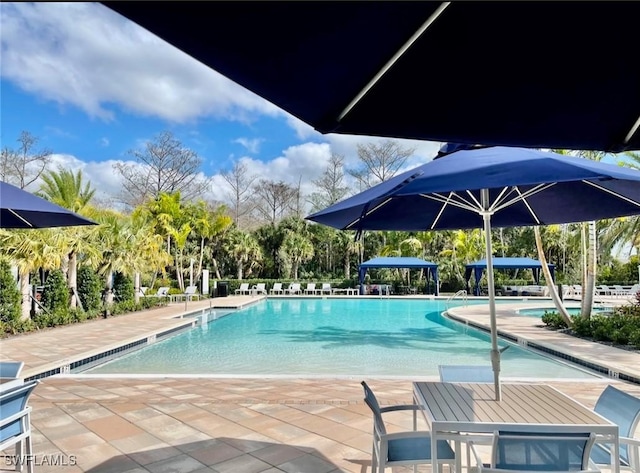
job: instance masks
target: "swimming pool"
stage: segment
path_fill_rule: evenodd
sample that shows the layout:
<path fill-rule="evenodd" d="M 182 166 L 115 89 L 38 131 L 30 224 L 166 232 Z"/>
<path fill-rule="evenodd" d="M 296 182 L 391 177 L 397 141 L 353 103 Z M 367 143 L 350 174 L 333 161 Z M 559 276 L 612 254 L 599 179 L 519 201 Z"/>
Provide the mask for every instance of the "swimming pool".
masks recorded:
<path fill-rule="evenodd" d="M 554 305 L 549 307 L 539 308 L 530 308 L 520 309 L 516 312 L 521 315 L 537 317 L 541 317 L 547 312 L 558 312 Z M 613 308 L 604 306 L 600 307 L 592 307 L 592 314 L 600 314 L 611 313 L 613 310 Z M 567 312 L 571 315 L 578 315 L 582 312 L 580 307 L 567 307 Z"/>
<path fill-rule="evenodd" d="M 297 299 L 269 299 L 230 314 L 87 371 L 92 374 L 120 373 L 157 374 L 280 375 L 315 376 L 347 375 L 358 376 L 436 376 L 438 364 L 489 364 L 490 339 L 488 334 L 448 319 L 439 314 L 448 307 L 445 300 L 347 298 L 341 299 L 301 298 Z M 500 346 L 511 345 L 502 355 L 502 377 L 586 378 L 594 376 L 584 371 L 502 340 Z M 469 300 L 466 304 L 487 304 L 486 300 Z"/>

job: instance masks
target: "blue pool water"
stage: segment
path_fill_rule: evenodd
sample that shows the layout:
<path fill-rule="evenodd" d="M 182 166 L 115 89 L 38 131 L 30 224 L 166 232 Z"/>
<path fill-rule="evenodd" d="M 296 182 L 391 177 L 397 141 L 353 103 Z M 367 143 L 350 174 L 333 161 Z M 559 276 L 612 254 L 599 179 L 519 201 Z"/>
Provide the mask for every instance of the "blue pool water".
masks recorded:
<path fill-rule="evenodd" d="M 209 323 L 137 351 L 88 371 L 92 373 L 261 375 L 278 375 L 429 376 L 438 374 L 438 364 L 489 364 L 490 339 L 488 334 L 449 320 L 439 314 L 447 308 L 445 300 L 413 300 L 351 298 L 339 299 L 302 298 L 298 299 L 269 299 L 209 322 Z M 502 355 L 502 375 L 508 377 L 585 378 L 593 375 L 501 340 L 501 346 L 512 345 Z M 468 304 L 487 302 L 469 300 Z"/>

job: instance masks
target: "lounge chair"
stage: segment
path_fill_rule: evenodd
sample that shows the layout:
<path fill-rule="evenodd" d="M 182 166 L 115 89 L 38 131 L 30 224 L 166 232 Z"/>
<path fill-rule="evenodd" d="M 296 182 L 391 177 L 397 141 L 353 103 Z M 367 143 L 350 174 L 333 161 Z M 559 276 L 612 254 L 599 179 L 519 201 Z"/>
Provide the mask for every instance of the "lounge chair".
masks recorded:
<path fill-rule="evenodd" d="M 235 290 L 235 293 L 236 295 L 241 294 L 239 295 L 251 294 L 251 291 L 249 287 L 249 283 L 241 283 L 239 288 Z"/>
<path fill-rule="evenodd" d="M 317 293 L 316 284 L 314 283 L 307 283 L 305 290 L 304 288 L 304 293 L 313 295 Z"/>
<path fill-rule="evenodd" d="M 28 399 L 39 381 L 35 380 L 12 389 L 6 390 L 0 393 L 0 404 L 2 408 L 0 411 L 0 451 L 4 450 L 11 446 L 15 445 L 15 453 L 18 460 L 26 459 L 28 473 L 32 473 L 34 466 L 30 419 L 31 407 L 27 405 Z M 21 467 L 19 463 L 15 470 L 22 471 Z"/>
<path fill-rule="evenodd" d="M 274 284 L 271 290 L 270 289 L 270 294 L 275 295 L 280 295 L 284 293 L 284 291 L 282 287 L 282 283 L 278 282 L 279 283 L 274 283 Z"/>
<path fill-rule="evenodd" d="M 192 300 L 195 298 L 200 299 L 200 295 L 197 292 L 197 286 L 187 286 L 184 293 L 180 294 L 175 294 L 171 296 L 173 301 L 174 300 L 176 301 L 181 299 L 184 300 Z"/>
<path fill-rule="evenodd" d="M 483 462 L 476 448 L 474 440 L 468 441 L 477 466 L 477 473 L 497 473 L 523 471 L 584 472 L 600 473 L 598 469 L 590 462 L 589 457 L 595 438 L 595 434 L 590 432 L 573 432 L 570 427 L 555 426 L 552 428 L 548 427 L 544 430 L 529 430 L 525 432 L 507 431 L 494 432 L 491 462 L 487 464 Z"/>
<path fill-rule="evenodd" d="M 441 382 L 462 382 L 485 383 L 494 383 L 494 374 L 491 366 L 481 365 L 477 366 L 473 365 L 440 365 L 438 366 Z"/>
<path fill-rule="evenodd" d="M 252 295 L 256 295 L 260 294 L 267 295 L 266 287 L 266 283 L 258 283 L 252 287 L 250 291 Z"/>
<path fill-rule="evenodd" d="M 421 409 L 416 404 L 406 405 L 395 405 L 381 408 L 373 392 L 363 380 L 362 385 L 364 389 L 364 400 L 373 413 L 373 435 L 372 464 L 371 471 L 383 473 L 386 467 L 413 465 L 431 464 L 431 436 L 429 431 L 417 431 L 416 411 Z M 408 410 L 413 412 L 414 427 L 413 431 L 398 432 L 396 428 L 393 433 L 388 433 L 383 418 L 385 412 Z M 448 464 L 451 472 L 455 463 L 455 453 L 446 440 L 438 440 L 438 464 Z"/>
<path fill-rule="evenodd" d="M 322 286 L 319 292 L 321 293 L 319 294 L 326 294 L 324 293 L 331 295 L 333 292 L 331 285 L 331 283 L 322 283 Z"/>
<path fill-rule="evenodd" d="M 145 294 L 145 297 L 169 297 L 169 293 L 170 287 L 159 287 L 156 293 L 157 294 Z"/>
<path fill-rule="evenodd" d="M 289 287 L 283 292 L 286 294 L 292 295 L 295 294 L 301 294 L 301 288 L 299 283 L 290 283 Z"/>
<path fill-rule="evenodd" d="M 640 439 L 633 438 L 640 421 L 640 399 L 609 385 L 601 394 L 596 403 L 594 411 L 619 426 L 619 438 L 620 444 L 619 459 L 620 467 L 636 473 L 640 472 Z M 611 466 L 611 461 L 610 451 L 607 444 L 596 443 L 591 452 L 591 459 L 596 465 Z"/>

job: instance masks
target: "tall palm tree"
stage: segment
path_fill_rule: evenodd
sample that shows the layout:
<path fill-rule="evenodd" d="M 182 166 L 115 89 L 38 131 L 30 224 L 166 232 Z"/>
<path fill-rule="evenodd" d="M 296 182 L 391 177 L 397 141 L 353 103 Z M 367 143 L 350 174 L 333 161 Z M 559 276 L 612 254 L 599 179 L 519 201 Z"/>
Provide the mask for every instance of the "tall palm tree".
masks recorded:
<path fill-rule="evenodd" d="M 283 241 L 282 248 L 283 252 L 287 255 L 292 267 L 293 278 L 297 280 L 298 278 L 298 272 L 300 265 L 311 259 L 314 254 L 314 249 L 310 239 L 303 235 L 303 234 L 292 231 L 288 231 Z"/>
<path fill-rule="evenodd" d="M 78 170 L 75 174 L 71 170 L 61 169 L 57 171 L 47 171 L 42 176 L 42 182 L 38 195 L 56 204 L 81 214 L 85 213 L 90 207 L 90 203 L 96 191 L 89 182 L 83 182 L 82 170 Z M 60 233 L 67 237 L 69 252 L 63 264 L 66 268 L 67 285 L 71 294 L 70 301 L 70 307 L 76 307 L 80 302 L 77 292 L 77 257 L 80 252 L 96 259 L 97 255 L 95 246 L 88 243 L 90 234 L 95 231 L 94 227 L 83 227 L 71 227 L 60 229 Z"/>
<path fill-rule="evenodd" d="M 256 239 L 250 234 L 237 230 L 232 233 L 227 249 L 236 262 L 237 268 L 237 279 L 242 280 L 245 273 L 249 274 L 252 270 L 262 259 L 262 251 Z"/>

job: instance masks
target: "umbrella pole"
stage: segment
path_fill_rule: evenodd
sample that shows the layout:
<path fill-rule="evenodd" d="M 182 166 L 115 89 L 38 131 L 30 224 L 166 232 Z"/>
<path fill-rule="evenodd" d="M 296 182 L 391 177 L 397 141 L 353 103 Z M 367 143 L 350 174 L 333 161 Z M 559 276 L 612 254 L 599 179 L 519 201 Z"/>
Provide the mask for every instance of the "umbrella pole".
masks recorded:
<path fill-rule="evenodd" d="M 501 401 L 501 392 L 499 376 L 500 370 L 500 353 L 498 349 L 497 336 L 497 330 L 495 300 L 495 295 L 494 278 L 492 256 L 491 227 L 491 217 L 492 213 L 489 209 L 489 190 L 484 188 L 481 192 L 483 210 L 482 214 L 484 226 L 486 245 L 486 265 L 490 313 L 490 319 L 491 341 L 492 345 L 491 352 L 491 362 L 494 373 L 495 401 Z"/>

